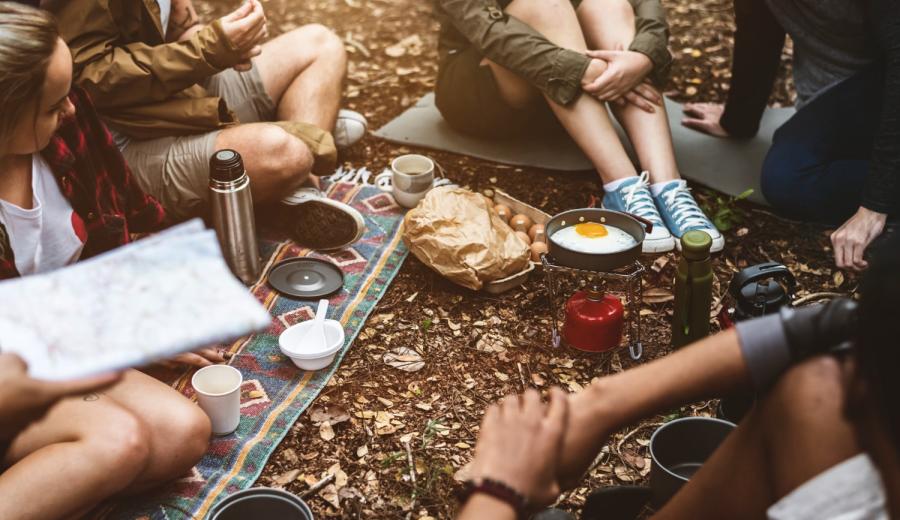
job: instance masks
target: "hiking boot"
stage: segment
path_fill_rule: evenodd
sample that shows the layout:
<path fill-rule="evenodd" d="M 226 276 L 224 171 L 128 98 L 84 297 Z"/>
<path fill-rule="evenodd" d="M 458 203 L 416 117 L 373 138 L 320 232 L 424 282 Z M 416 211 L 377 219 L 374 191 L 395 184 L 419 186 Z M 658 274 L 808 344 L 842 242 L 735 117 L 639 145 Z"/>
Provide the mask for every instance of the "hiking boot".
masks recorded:
<path fill-rule="evenodd" d="M 642 253 L 652 253 L 667 252 L 675 249 L 675 240 L 665 225 L 649 190 L 649 172 L 644 172 L 639 176 L 629 179 L 622 183 L 616 190 L 605 193 L 602 203 L 602 208 L 636 215 L 650 221 L 653 225 L 652 232 L 646 234 L 642 247 Z"/>
<path fill-rule="evenodd" d="M 724 238 L 715 226 L 700 208 L 691 193 L 685 180 L 676 180 L 668 183 L 655 198 L 657 206 L 669 230 L 677 239 L 676 246 L 681 250 L 680 238 L 686 231 L 697 230 L 706 232 L 712 239 L 711 252 L 720 252 L 724 247 Z"/>
<path fill-rule="evenodd" d="M 316 250 L 335 250 L 347 247 L 361 238 L 365 230 L 365 223 L 363 217 L 357 210 L 346 204 L 328 198 L 315 188 L 302 188 L 281 201 L 282 210 L 287 227 L 293 239 L 301 246 Z"/>
<path fill-rule="evenodd" d="M 367 120 L 363 115 L 355 111 L 345 109 L 341 109 L 339 113 L 332 133 L 336 147 L 340 149 L 348 148 L 359 141 L 365 136 L 367 129 Z"/>

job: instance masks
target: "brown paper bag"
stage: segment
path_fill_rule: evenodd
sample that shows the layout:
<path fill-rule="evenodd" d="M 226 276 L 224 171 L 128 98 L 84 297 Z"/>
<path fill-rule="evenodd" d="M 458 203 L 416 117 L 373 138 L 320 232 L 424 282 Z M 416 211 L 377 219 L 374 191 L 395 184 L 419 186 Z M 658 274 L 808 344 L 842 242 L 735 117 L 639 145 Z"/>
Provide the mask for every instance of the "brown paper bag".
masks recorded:
<path fill-rule="evenodd" d="M 482 196 L 461 188 L 443 187 L 431 190 L 417 207 L 409 211 L 404 220 L 403 238 L 412 253 L 421 261 L 456 284 L 479 291 L 485 283 L 504 278 L 522 271 L 528 266 L 530 252 L 528 247 L 492 210 Z"/>

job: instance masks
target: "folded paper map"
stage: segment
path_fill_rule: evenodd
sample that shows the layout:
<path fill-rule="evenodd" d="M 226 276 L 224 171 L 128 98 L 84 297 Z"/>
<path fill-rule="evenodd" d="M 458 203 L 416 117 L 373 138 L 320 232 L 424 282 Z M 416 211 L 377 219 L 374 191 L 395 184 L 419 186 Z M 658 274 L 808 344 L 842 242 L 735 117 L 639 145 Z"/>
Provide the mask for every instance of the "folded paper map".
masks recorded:
<path fill-rule="evenodd" d="M 77 378 L 145 364 L 181 353 L 221 343 L 262 329 L 270 324 L 271 316 L 229 270 L 223 258 L 214 232 L 205 229 L 199 219 L 62 269 L 44 274 L 29 276 L 0 283 L 0 351 L 17 353 L 26 361 L 32 377 L 55 380 Z"/>

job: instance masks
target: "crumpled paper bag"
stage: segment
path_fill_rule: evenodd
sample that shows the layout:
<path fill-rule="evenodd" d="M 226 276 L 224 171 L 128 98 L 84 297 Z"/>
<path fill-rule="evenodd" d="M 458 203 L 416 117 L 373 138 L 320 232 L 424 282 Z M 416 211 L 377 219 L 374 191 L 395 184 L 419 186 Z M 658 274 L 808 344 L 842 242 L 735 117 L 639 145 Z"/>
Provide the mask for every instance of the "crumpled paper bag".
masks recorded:
<path fill-rule="evenodd" d="M 483 196 L 461 188 L 451 187 L 442 187 L 431 190 L 416 208 L 409 211 L 404 220 L 403 240 L 411 251 L 419 260 L 455 283 L 474 290 L 480 290 L 485 283 L 504 278 L 522 271 L 528 266 L 530 252 L 528 246 L 490 208 Z"/>

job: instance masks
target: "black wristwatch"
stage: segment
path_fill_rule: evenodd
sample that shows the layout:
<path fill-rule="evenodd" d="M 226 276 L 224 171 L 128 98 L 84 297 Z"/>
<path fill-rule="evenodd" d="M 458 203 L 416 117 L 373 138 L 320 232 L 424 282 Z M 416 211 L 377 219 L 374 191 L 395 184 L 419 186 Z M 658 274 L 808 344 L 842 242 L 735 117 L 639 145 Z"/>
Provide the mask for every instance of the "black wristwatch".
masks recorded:
<path fill-rule="evenodd" d="M 477 493 L 483 493 L 491 496 L 511 506 L 514 510 L 518 519 L 523 520 L 527 519 L 528 503 L 526 497 L 511 487 L 499 481 L 487 478 L 469 480 L 465 482 L 462 489 L 458 491 L 457 498 L 461 504 L 465 504 L 471 496 Z"/>

